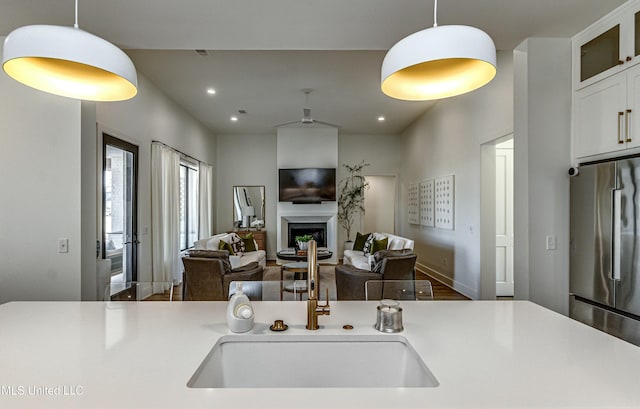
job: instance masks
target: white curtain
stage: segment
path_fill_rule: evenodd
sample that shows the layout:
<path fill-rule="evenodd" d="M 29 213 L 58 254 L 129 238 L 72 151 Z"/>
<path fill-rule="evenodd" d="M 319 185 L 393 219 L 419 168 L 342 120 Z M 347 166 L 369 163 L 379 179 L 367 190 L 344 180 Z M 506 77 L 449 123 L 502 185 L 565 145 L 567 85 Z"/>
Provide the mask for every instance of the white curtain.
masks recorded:
<path fill-rule="evenodd" d="M 213 217 L 213 202 L 212 198 L 213 188 L 213 166 L 199 162 L 199 208 L 198 206 L 199 213 L 198 217 L 199 221 L 199 238 L 201 239 L 209 237 L 212 235 Z"/>
<path fill-rule="evenodd" d="M 177 283 L 181 281 L 181 274 L 182 270 L 180 257 L 179 232 L 179 187 L 180 157 L 179 153 L 159 143 L 152 143 L 151 167 L 152 175 L 152 196 L 151 200 L 152 208 L 152 273 L 154 282 L 160 281 Z"/>

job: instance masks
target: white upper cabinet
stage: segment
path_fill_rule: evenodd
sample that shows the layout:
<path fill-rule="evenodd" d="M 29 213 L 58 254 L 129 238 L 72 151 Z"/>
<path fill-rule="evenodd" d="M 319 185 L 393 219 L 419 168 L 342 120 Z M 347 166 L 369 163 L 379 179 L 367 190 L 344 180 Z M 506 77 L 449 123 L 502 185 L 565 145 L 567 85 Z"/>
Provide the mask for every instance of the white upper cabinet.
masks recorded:
<path fill-rule="evenodd" d="M 626 76 L 624 72 L 601 81 L 591 86 L 582 89 L 576 92 L 574 98 L 574 154 L 578 158 L 624 149 L 624 140 L 622 134 L 621 124 L 624 119 L 618 114 L 626 109 Z"/>
<path fill-rule="evenodd" d="M 580 158 L 619 151 L 640 146 L 639 123 L 637 102 L 640 97 L 640 64 L 629 69 L 607 78 L 576 92 L 574 98 L 574 153 L 576 158 Z"/>
<path fill-rule="evenodd" d="M 609 155 L 639 153 L 640 149 L 626 150 L 640 147 L 640 122 L 638 101 L 640 101 L 640 44 L 640 0 L 634 0 L 626 3 L 573 38 L 572 44 L 573 60 L 573 124 L 572 135 L 574 159 Z"/>
<path fill-rule="evenodd" d="M 573 40 L 574 82 L 574 90 L 580 89 L 626 69 L 640 62 L 640 2 L 632 1 L 625 4 L 577 35 Z"/>

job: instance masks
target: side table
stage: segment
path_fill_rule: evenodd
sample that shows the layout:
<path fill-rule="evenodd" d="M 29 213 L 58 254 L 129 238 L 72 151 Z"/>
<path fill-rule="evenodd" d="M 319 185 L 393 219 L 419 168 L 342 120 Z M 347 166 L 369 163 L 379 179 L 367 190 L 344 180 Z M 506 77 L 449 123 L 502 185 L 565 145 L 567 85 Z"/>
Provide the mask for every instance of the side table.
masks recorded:
<path fill-rule="evenodd" d="M 300 261 L 282 265 L 280 272 L 281 289 L 280 296 L 281 302 L 283 298 L 283 291 L 292 292 L 295 294 L 300 292 L 300 300 L 302 300 L 302 293 L 307 292 L 306 274 L 308 271 L 308 263 L 305 261 Z M 285 270 L 293 273 L 293 280 L 292 284 L 284 285 L 284 272 Z"/>

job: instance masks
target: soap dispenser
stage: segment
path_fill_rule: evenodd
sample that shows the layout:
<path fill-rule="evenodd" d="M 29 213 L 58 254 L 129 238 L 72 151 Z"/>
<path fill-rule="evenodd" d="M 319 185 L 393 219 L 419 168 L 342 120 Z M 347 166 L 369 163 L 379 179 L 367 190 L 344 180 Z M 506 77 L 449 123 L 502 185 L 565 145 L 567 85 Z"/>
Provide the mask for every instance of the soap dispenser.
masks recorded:
<path fill-rule="evenodd" d="M 249 299 L 242 291 L 242 287 L 241 283 L 237 283 L 237 291 L 232 296 L 229 301 L 226 318 L 228 327 L 232 332 L 241 333 L 246 332 L 252 329 L 254 322 L 254 313 Z"/>

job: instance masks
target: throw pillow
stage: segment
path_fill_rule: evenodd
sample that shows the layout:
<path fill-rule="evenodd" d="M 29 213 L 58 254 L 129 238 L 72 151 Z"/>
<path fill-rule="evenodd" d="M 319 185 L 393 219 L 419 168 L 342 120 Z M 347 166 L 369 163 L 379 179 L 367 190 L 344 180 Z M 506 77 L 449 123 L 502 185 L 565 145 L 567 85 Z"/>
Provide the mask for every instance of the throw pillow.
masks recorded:
<path fill-rule="evenodd" d="M 209 250 L 217 250 L 221 248 L 219 246 L 221 241 L 220 238 L 214 237 L 207 241 L 206 246 L 205 248 Z"/>
<path fill-rule="evenodd" d="M 242 256 L 242 255 L 245 251 L 245 245 L 243 239 L 236 233 L 230 233 L 228 237 L 227 238 L 233 249 L 235 255 L 239 255 Z"/>
<path fill-rule="evenodd" d="M 363 251 L 365 255 L 371 253 L 371 249 L 374 238 L 374 234 L 372 232 L 365 241 L 364 245 L 363 246 Z"/>
<path fill-rule="evenodd" d="M 222 250 L 227 250 L 230 256 L 235 254 L 233 248 L 230 243 L 227 242 L 223 240 L 220 240 L 219 243 L 219 249 Z"/>
<path fill-rule="evenodd" d="M 249 233 L 243 238 L 242 239 L 244 243 L 245 249 L 244 251 L 247 252 L 257 251 L 257 250 L 254 239 L 253 233 Z"/>
<path fill-rule="evenodd" d="M 404 240 L 396 238 L 394 238 L 390 243 L 388 249 L 391 250 L 400 250 L 404 249 Z"/>
<path fill-rule="evenodd" d="M 375 254 L 378 251 L 387 249 L 388 242 L 388 238 L 386 236 L 385 238 L 380 240 L 374 239 L 372 243 L 371 250 L 371 254 Z"/>
<path fill-rule="evenodd" d="M 357 232 L 355 241 L 353 246 L 353 250 L 359 251 L 363 251 L 366 240 L 371 236 L 371 233 L 363 234 L 359 232 Z"/>

